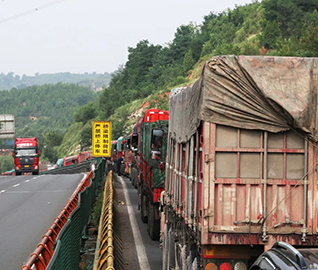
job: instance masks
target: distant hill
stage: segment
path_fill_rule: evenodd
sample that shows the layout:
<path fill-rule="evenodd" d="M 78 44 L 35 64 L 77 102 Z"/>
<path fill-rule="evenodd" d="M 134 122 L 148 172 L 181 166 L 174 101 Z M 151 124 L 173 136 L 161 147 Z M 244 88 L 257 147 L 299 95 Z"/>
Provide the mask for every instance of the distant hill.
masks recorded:
<path fill-rule="evenodd" d="M 33 76 L 22 75 L 24 76 L 15 75 L 13 72 L 6 74 L 0 73 L 0 90 L 9 90 L 13 88 L 17 88 L 19 89 L 34 85 L 55 84 L 60 82 L 63 83 L 72 83 L 77 84 L 82 86 L 86 86 L 90 87 L 93 91 L 98 91 L 102 90 L 102 86 L 108 86 L 111 79 L 111 74 L 106 72 L 102 74 L 100 73 L 93 73 L 75 74 L 67 72 L 63 73 L 47 74 L 40 74 L 38 73 Z"/>
<path fill-rule="evenodd" d="M 36 85 L 27 87 L 22 89 L 18 89 L 14 88 L 9 91 L 1 91 L 0 100 L 0 114 L 11 114 L 15 115 L 16 133 L 17 137 L 21 136 L 26 137 L 31 136 L 35 136 L 39 137 L 43 134 L 51 130 L 54 130 L 63 132 L 73 123 L 74 113 L 77 108 L 85 105 L 90 102 L 94 102 L 99 95 L 86 86 L 80 86 L 76 84 L 70 84 L 59 83 L 55 84 L 47 84 L 40 86 Z"/>

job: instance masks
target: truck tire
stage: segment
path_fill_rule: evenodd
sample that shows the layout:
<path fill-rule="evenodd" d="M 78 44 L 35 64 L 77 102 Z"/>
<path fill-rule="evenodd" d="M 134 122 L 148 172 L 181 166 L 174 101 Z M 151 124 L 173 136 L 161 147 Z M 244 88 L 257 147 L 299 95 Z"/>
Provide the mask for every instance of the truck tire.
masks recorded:
<path fill-rule="evenodd" d="M 160 236 L 160 219 L 155 219 L 156 215 L 155 216 L 156 207 L 158 207 L 157 204 L 154 204 L 150 202 L 152 201 L 148 201 L 148 219 L 147 230 L 149 235 L 152 240 L 158 241 Z"/>
<path fill-rule="evenodd" d="M 18 176 L 22 174 L 21 172 L 15 172 L 15 175 Z"/>
<path fill-rule="evenodd" d="M 141 193 L 140 211 L 141 215 L 141 219 L 143 223 L 147 223 L 148 219 L 147 214 L 147 196 L 144 195 L 146 194 Z"/>

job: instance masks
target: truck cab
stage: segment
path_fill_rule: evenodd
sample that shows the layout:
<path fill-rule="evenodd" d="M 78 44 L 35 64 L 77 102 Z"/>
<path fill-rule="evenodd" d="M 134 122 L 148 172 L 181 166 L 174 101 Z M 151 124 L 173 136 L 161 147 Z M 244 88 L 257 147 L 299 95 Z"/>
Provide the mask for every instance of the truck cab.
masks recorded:
<path fill-rule="evenodd" d="M 31 138 L 16 138 L 15 141 L 15 145 L 14 150 L 12 154 L 14 158 L 14 163 L 15 173 L 16 175 L 20 175 L 24 173 L 30 173 L 30 172 L 35 175 L 39 175 L 39 158 L 41 154 L 39 148 L 38 150 L 37 138 L 33 137 Z"/>

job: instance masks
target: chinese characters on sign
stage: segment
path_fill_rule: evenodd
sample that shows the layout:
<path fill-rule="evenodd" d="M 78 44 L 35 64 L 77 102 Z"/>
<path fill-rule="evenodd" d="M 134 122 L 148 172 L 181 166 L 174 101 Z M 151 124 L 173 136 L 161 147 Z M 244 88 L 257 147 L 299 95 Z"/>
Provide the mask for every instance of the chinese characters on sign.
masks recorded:
<path fill-rule="evenodd" d="M 112 128 L 111 122 L 107 122 L 105 121 L 101 122 L 93 121 L 92 130 L 92 155 L 95 157 L 110 157 L 111 155 L 111 126 Z"/>

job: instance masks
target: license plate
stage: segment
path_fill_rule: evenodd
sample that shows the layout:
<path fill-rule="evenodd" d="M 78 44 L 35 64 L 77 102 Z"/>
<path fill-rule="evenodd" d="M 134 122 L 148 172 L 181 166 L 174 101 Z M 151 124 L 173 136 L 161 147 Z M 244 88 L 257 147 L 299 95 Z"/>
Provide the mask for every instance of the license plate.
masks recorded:
<path fill-rule="evenodd" d="M 28 165 L 23 166 L 26 168 L 27 168 L 30 166 Z"/>

